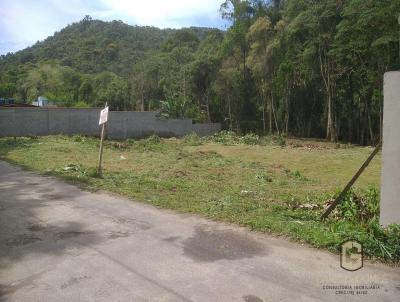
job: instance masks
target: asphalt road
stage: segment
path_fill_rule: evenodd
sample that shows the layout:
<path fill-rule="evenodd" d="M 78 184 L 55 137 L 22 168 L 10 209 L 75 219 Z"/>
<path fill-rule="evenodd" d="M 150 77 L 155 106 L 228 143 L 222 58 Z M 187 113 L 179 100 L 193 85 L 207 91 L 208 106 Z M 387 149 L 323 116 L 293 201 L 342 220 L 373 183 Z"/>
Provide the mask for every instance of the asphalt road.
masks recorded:
<path fill-rule="evenodd" d="M 90 193 L 51 177 L 46 177 L 22 170 L 4 162 L 0 162 L 0 301 L 244 301 L 248 302 L 291 301 L 400 301 L 400 269 L 367 262 L 362 269 L 355 272 L 344 271 L 339 264 L 339 256 L 274 237 L 251 232 L 235 226 L 212 222 L 195 216 L 178 214 L 104 193 Z M 375 287 L 360 294 L 334 288 L 342 286 L 371 286 Z"/>

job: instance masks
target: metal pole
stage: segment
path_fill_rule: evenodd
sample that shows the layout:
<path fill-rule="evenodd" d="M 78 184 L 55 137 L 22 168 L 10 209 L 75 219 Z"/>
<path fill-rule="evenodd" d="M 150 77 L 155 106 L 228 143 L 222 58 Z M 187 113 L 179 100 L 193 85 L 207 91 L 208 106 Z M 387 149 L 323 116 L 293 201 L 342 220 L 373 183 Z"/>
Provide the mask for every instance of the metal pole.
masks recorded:
<path fill-rule="evenodd" d="M 102 126 L 101 137 L 100 146 L 98 162 L 98 169 L 97 173 L 100 177 L 102 173 L 102 164 L 103 146 L 104 135 L 105 127 L 105 122 Z"/>
<path fill-rule="evenodd" d="M 101 137 L 100 146 L 98 162 L 98 168 L 97 173 L 100 177 L 102 174 L 102 166 L 103 148 L 104 137 L 105 131 L 105 127 L 106 123 L 104 123 L 102 124 Z M 105 109 L 107 106 L 107 102 L 105 105 Z"/>

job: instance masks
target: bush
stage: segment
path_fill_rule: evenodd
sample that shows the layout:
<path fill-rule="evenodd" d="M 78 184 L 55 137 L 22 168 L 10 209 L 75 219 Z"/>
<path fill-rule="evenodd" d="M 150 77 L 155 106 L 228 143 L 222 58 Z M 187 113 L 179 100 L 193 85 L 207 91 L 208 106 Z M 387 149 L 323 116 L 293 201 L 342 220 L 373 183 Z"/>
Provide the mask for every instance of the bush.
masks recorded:
<path fill-rule="evenodd" d="M 400 225 L 396 224 L 393 224 L 385 228 L 380 225 L 378 218 L 374 218 L 365 225 L 361 227 L 355 223 L 351 226 L 345 227 L 341 234 L 340 233 L 342 240 L 350 238 L 362 242 L 364 254 L 369 257 L 381 259 L 393 263 L 400 263 Z M 335 225 L 343 226 L 348 223 L 339 220 Z"/>
<path fill-rule="evenodd" d="M 357 194 L 352 190 L 348 192 L 342 202 L 335 210 L 331 218 L 336 219 L 335 225 L 347 225 L 352 226 L 353 230 L 348 230 L 344 232 L 340 232 L 343 237 L 344 234 L 346 238 L 353 238 L 361 242 L 363 246 L 365 254 L 369 256 L 383 259 L 390 262 L 400 262 L 400 225 L 393 224 L 385 228 L 379 224 L 379 191 L 375 188 L 370 188 L 364 192 Z"/>
<path fill-rule="evenodd" d="M 237 144 L 239 139 L 235 132 L 223 130 L 209 137 L 209 141 L 226 145 L 230 145 Z"/>
<path fill-rule="evenodd" d="M 74 103 L 72 106 L 72 108 L 91 108 L 91 105 L 90 104 L 83 101 L 81 101 Z"/>
<path fill-rule="evenodd" d="M 257 145 L 262 143 L 262 141 L 260 137 L 256 134 L 252 133 L 247 134 L 243 136 L 238 136 L 235 132 L 224 130 L 219 132 L 208 138 L 209 141 L 226 145 L 244 144 L 251 145 Z"/>
<path fill-rule="evenodd" d="M 90 171 L 83 166 L 84 165 L 71 163 L 66 166 L 56 171 L 63 175 L 67 175 L 74 176 L 77 178 L 84 178 L 91 175 L 89 175 L 91 171 Z"/>
<path fill-rule="evenodd" d="M 258 145 L 260 142 L 260 138 L 257 134 L 251 133 L 245 135 L 244 136 L 239 138 L 239 141 L 244 144 L 251 145 Z"/>
<path fill-rule="evenodd" d="M 149 137 L 148 138 L 137 141 L 135 143 L 136 146 L 143 151 L 155 151 L 161 149 L 161 139 L 160 137 L 156 135 L 153 135 Z"/>
<path fill-rule="evenodd" d="M 185 144 L 192 146 L 195 146 L 202 145 L 202 140 L 197 134 L 193 132 L 194 133 L 192 133 L 188 135 L 184 136 L 183 140 Z"/>
<path fill-rule="evenodd" d="M 284 136 L 280 135 L 276 136 L 274 136 L 272 140 L 274 143 L 282 147 L 286 146 L 286 140 Z"/>
<path fill-rule="evenodd" d="M 73 137 L 72 135 L 72 140 L 76 142 L 84 142 L 86 141 L 85 136 L 81 135 L 74 135 Z"/>
<path fill-rule="evenodd" d="M 161 142 L 161 138 L 159 136 L 152 134 L 154 135 L 152 135 L 146 139 L 144 140 L 146 140 L 148 144 L 159 144 Z"/>
<path fill-rule="evenodd" d="M 342 218 L 353 221 L 362 221 L 364 222 L 379 218 L 379 191 L 375 188 L 369 188 L 365 193 L 361 194 L 356 194 L 352 189 L 348 192 L 342 201 L 338 206 L 335 211 L 337 217 Z"/>
<path fill-rule="evenodd" d="M 385 228 L 381 227 L 377 218 L 369 222 L 368 229 L 368 237 L 363 241 L 363 245 L 365 250 L 367 254 L 373 255 L 376 257 L 380 257 L 388 261 L 395 262 L 400 262 L 400 225 L 393 224 Z"/>

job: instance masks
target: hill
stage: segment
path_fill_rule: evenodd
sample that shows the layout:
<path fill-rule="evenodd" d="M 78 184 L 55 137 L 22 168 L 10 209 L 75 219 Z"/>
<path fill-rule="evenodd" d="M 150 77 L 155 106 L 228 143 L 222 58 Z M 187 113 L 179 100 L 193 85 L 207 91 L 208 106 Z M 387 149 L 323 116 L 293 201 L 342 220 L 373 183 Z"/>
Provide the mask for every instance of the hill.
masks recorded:
<path fill-rule="evenodd" d="M 0 67 L 3 72 L 10 71 L 25 64 L 37 64 L 44 61 L 54 61 L 63 66 L 67 66 L 84 73 L 96 73 L 110 71 L 122 76 L 126 76 L 132 73 L 132 65 L 146 58 L 151 53 L 158 51 L 166 40 L 179 30 L 173 29 L 162 29 L 146 26 L 131 26 L 120 21 L 105 22 L 98 20 L 93 20 L 88 16 L 82 20 L 69 25 L 60 31 L 40 42 L 23 50 L 5 55 L 0 57 Z M 210 29 L 206 28 L 191 27 L 190 29 L 201 41 Z"/>
<path fill-rule="evenodd" d="M 210 33 L 217 33 L 222 38 L 222 32 L 217 29 L 193 27 L 181 29 L 161 29 L 153 27 L 130 26 L 120 21 L 106 22 L 92 19 L 87 15 L 83 20 L 69 25 L 60 31 L 40 42 L 23 50 L 0 57 L 0 98 L 14 98 L 21 102 L 31 102 L 41 95 L 45 96 L 60 106 L 75 106 L 79 107 L 98 106 L 108 102 L 114 110 L 139 110 L 160 108 L 160 100 L 165 99 L 166 89 L 177 90 L 176 84 L 183 82 L 179 77 L 181 67 L 193 60 L 194 54 Z M 177 73 L 171 74 L 172 69 Z"/>

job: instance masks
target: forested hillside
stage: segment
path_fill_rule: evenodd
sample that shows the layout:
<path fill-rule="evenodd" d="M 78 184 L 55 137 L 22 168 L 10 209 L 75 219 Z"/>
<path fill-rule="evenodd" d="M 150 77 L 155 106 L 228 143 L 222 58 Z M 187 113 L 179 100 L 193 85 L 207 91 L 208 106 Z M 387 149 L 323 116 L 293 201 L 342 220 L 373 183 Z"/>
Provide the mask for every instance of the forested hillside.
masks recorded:
<path fill-rule="evenodd" d="M 39 95 L 44 95 L 64 106 L 101 106 L 107 101 L 114 110 L 160 110 L 172 117 L 190 117 L 197 121 L 221 121 L 225 128 L 240 132 L 259 132 L 301 136 L 309 136 L 367 144 L 377 142 L 381 131 L 383 98 L 383 74 L 387 71 L 400 69 L 399 56 L 399 27 L 397 21 L 400 11 L 400 0 L 280 0 L 270 1 L 252 0 L 246 1 L 228 0 L 221 4 L 221 16 L 232 23 L 226 32 L 214 29 L 193 28 L 178 30 L 130 26 L 119 21 L 105 22 L 86 18 L 67 27 L 53 36 L 22 51 L 0 57 L 0 97 L 14 97 L 19 100 L 33 100 Z"/>

